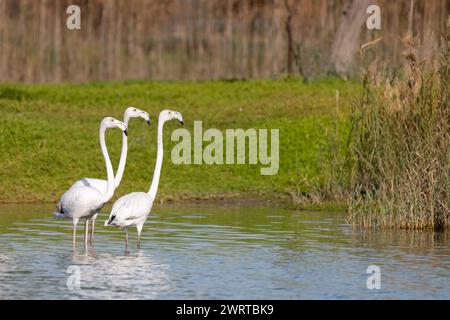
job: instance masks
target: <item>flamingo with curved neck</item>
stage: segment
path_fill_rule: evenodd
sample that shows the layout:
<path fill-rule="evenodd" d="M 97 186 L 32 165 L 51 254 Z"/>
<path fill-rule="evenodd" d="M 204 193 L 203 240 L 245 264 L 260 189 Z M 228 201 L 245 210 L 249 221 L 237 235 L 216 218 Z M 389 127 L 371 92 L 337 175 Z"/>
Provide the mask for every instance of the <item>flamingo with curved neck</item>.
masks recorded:
<path fill-rule="evenodd" d="M 137 246 L 140 247 L 140 237 L 143 226 L 152 208 L 153 203 L 156 196 L 160 178 L 163 158 L 163 127 L 165 122 L 174 119 L 178 120 L 183 125 L 183 117 L 179 112 L 168 110 L 162 110 L 159 116 L 158 122 L 157 145 L 157 154 L 153 177 L 150 188 L 148 192 L 134 192 L 123 196 L 114 203 L 109 217 L 107 221 L 105 221 L 105 226 L 117 226 L 125 229 L 126 234 L 125 239 L 125 246 L 127 251 L 128 245 L 128 228 L 132 226 L 136 226 L 138 235 L 138 241 Z"/>
<path fill-rule="evenodd" d="M 97 214 L 107 201 L 113 196 L 115 188 L 114 183 L 114 174 L 112 164 L 108 152 L 105 140 L 105 133 L 108 128 L 120 128 L 127 136 L 127 128 L 126 124 L 111 117 L 107 117 L 102 120 L 99 131 L 99 136 L 100 144 L 105 163 L 107 175 L 107 183 L 106 190 L 100 190 L 90 185 L 74 183 L 63 195 L 57 205 L 57 210 L 53 215 L 58 218 L 68 218 L 73 220 L 73 245 L 75 245 L 76 239 L 76 229 L 79 219 L 85 219 L 85 237 L 84 242 L 86 248 L 88 241 L 88 221 L 93 215 Z"/>
<path fill-rule="evenodd" d="M 122 137 L 122 146 L 120 159 L 116 174 L 114 178 L 114 188 L 117 188 L 119 185 L 123 176 L 127 158 L 128 144 L 128 136 L 124 134 Z M 136 118 L 140 117 L 144 119 L 150 126 L 150 117 L 148 113 L 144 111 L 134 107 L 128 107 L 124 113 L 124 118 L 123 122 L 128 126 L 128 124 L 131 118 Z M 90 178 L 83 178 L 74 183 L 80 185 L 87 185 L 95 188 L 99 190 L 103 193 L 105 193 L 107 189 L 107 180 L 102 179 Z M 95 222 L 97 217 L 97 213 L 91 217 L 92 225 L 89 242 L 93 244 L 95 226 Z"/>

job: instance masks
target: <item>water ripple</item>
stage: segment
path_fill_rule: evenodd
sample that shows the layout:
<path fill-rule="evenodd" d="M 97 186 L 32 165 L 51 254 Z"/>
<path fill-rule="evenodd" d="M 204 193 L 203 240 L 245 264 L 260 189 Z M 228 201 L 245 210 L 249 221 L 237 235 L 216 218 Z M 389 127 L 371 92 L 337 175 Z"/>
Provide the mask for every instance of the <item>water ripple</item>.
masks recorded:
<path fill-rule="evenodd" d="M 50 214 L 52 207 L 8 206 L 0 208 L 0 299 L 142 299 L 281 299 L 317 298 L 324 299 L 421 298 L 449 299 L 450 243 L 448 234 L 409 232 L 377 232 L 353 230 L 345 221 L 342 213 L 300 212 L 268 208 L 222 208 L 202 206 L 166 207 L 155 208 L 155 212 L 146 223 L 142 236 L 142 249 L 136 249 L 136 231 L 130 229 L 130 252 L 124 251 L 124 231 L 113 228 L 103 228 L 103 222 L 108 216 L 102 213 L 97 221 L 95 244 L 84 251 L 82 243 L 83 224 L 79 223 L 77 249 L 71 247 L 72 225 L 69 220 L 54 220 Z M 382 272 L 382 289 L 376 292 L 366 289 L 366 268 L 373 264 L 379 265 Z M 79 276 L 80 286 L 74 281 Z"/>

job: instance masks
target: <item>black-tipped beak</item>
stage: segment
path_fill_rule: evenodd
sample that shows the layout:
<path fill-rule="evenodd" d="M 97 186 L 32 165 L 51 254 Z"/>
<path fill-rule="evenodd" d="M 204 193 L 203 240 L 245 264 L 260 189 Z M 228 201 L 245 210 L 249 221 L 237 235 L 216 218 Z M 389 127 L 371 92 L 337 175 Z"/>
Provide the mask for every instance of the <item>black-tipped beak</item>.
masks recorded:
<path fill-rule="evenodd" d="M 147 120 L 148 125 L 150 126 L 151 125 L 151 121 L 149 120 Z"/>
<path fill-rule="evenodd" d="M 128 136 L 128 131 L 126 128 L 123 132 L 125 135 L 126 136 Z"/>
<path fill-rule="evenodd" d="M 184 122 L 179 120 L 180 124 L 183 125 L 184 125 Z"/>

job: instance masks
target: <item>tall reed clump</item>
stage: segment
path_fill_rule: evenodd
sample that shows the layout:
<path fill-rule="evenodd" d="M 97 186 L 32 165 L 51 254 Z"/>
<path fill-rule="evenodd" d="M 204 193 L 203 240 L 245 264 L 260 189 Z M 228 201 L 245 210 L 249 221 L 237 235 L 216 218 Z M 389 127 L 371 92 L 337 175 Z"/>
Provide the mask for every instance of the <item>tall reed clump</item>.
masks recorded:
<path fill-rule="evenodd" d="M 351 173 L 352 191 L 349 206 L 349 221 L 355 225 L 369 227 L 441 230 L 450 227 L 450 151 L 449 146 L 450 124 L 449 90 L 450 70 L 450 56 L 448 47 L 444 49 L 434 68 L 425 68 L 424 63 L 418 61 L 413 42 L 410 38 L 405 40 L 406 48 L 405 75 L 392 81 L 382 80 L 371 72 L 367 72 L 364 81 L 364 90 L 353 111 L 350 152 L 354 160 Z"/>

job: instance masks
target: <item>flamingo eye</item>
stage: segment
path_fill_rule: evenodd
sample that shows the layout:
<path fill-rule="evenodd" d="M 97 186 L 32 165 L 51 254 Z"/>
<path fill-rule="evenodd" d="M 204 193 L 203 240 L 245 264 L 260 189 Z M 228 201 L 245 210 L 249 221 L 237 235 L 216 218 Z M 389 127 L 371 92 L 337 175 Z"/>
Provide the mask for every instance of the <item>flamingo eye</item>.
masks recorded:
<path fill-rule="evenodd" d="M 135 109 L 133 109 L 133 111 L 138 111 Z"/>

